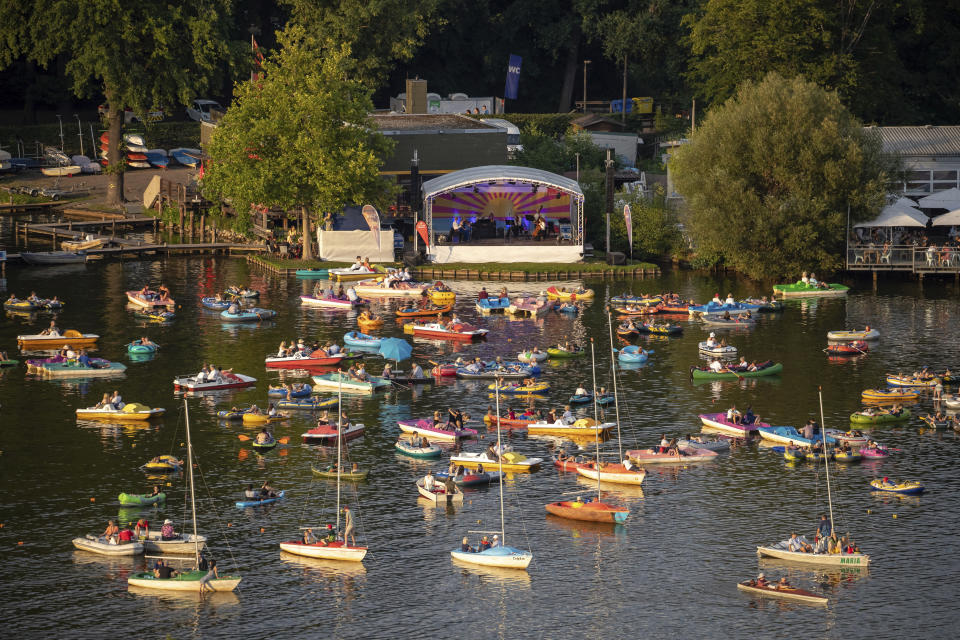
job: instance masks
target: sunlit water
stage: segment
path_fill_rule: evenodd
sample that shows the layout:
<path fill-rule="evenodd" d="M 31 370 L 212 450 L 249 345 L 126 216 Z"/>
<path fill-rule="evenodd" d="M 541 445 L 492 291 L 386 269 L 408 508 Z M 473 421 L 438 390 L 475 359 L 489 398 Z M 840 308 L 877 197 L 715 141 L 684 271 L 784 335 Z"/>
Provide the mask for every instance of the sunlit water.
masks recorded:
<path fill-rule="evenodd" d="M 216 410 L 266 400 L 266 387 L 281 375 L 263 368 L 264 355 L 292 337 L 338 340 L 355 325 L 355 314 L 301 309 L 297 296 L 312 285 L 253 272 L 240 260 L 189 259 L 8 270 L 5 293 L 58 295 L 69 304 L 56 318 L 60 326 L 101 334 L 98 354 L 129 365 L 123 379 L 55 382 L 26 376 L 23 367 L 0 372 L 0 475 L 5 496 L 0 509 L 0 594 L 5 628 L 32 637 L 89 637 L 92 633 L 182 637 L 507 638 L 804 636 L 809 637 L 951 637 L 958 618 L 954 608 L 955 532 L 959 524 L 954 466 L 958 445 L 954 432 L 931 432 L 918 421 L 879 431 L 878 439 L 903 451 L 885 461 L 831 467 L 837 528 L 852 535 L 875 560 L 869 572 L 835 572 L 757 561 L 754 546 L 784 538 L 793 530 L 809 535 L 827 504 L 824 471 L 806 463 L 793 467 L 767 448 L 740 449 L 707 464 L 651 469 L 642 489 L 622 488 L 607 494 L 632 509 L 625 527 L 594 526 L 545 516 L 543 504 L 592 485 L 545 465 L 537 474 L 513 476 L 505 485 L 506 540 L 535 554 L 529 572 L 496 572 L 454 565 L 448 553 L 468 530 L 500 529 L 497 487 L 469 491 L 463 507 L 440 509 L 419 502 L 414 482 L 431 464 L 395 455 L 396 421 L 456 406 L 479 418 L 493 402 L 481 382 L 451 381 L 344 402 L 352 418 L 368 425 L 364 438 L 350 442 L 349 458 L 371 469 L 369 482 L 344 488 L 344 500 L 359 506 L 359 527 L 371 550 L 362 565 L 346 566 L 281 555 L 277 543 L 334 517 L 335 483 L 312 478 L 310 466 L 332 460 L 336 450 L 302 447 L 298 436 L 312 424 L 307 412 L 276 428 L 291 444 L 260 457 L 236 436 L 255 430 L 217 421 Z M 772 424 L 800 425 L 818 412 L 817 387 L 822 385 L 827 426 L 845 426 L 864 388 L 882 386 L 887 372 L 960 366 L 956 290 L 952 283 L 890 284 L 873 293 L 865 280 L 848 299 L 791 301 L 783 314 L 763 316 L 755 330 L 726 334 L 748 359 L 784 361 L 782 376 L 742 382 L 692 384 L 687 374 L 708 331 L 686 319 L 683 337 L 640 340 L 655 352 L 647 366 L 619 372 L 624 448 L 652 445 L 661 435 L 699 431 L 698 413 L 749 404 Z M 193 440 L 199 461 L 197 517 L 224 569 L 235 568 L 244 577 L 239 592 L 204 597 L 132 591 L 124 579 L 144 561 L 107 559 L 71 549 L 71 537 L 102 531 L 108 518 L 189 521 L 184 478 L 171 477 L 166 507 L 143 511 L 118 509 L 116 494 L 146 490 L 152 482 L 137 468 L 155 454 L 184 452 L 183 402 L 174 397 L 171 381 L 176 374 L 195 373 L 205 361 L 259 377 L 254 389 L 189 400 Z M 454 282 L 460 316 L 492 329 L 488 341 L 468 346 L 413 339 L 419 360 L 445 360 L 455 354 L 512 357 L 523 347 L 595 337 L 597 383 L 611 388 L 609 331 L 599 299 L 575 319 L 553 314 L 537 321 L 478 317 L 472 306 L 480 284 Z M 749 284 L 683 273 L 632 282 L 589 282 L 601 299 L 618 293 L 672 290 L 703 301 L 715 293 L 762 294 Z M 251 327 L 227 326 L 198 302 L 232 283 L 247 283 L 263 292 L 259 305 L 279 310 L 278 320 Z M 168 408 L 167 417 L 145 428 L 76 422 L 74 412 L 116 388 L 130 401 Z M 829 596 L 826 609 L 752 598 L 736 591 L 735 584 L 761 570 Z M 125 309 L 124 290 L 166 282 L 182 308 L 170 326 L 145 325 Z M 879 328 L 884 336 L 866 358 L 831 363 L 823 353 L 826 331 L 866 324 Z M 543 378 L 554 387 L 543 407 L 561 404 L 591 373 L 589 359 L 545 363 Z M 242 510 L 233 505 L 244 485 L 266 479 L 288 491 L 288 499 L 270 507 Z M 929 490 L 920 498 L 877 497 L 868 490 L 870 478 L 922 478 Z M 16 334 L 37 332 L 51 318 L 7 315 L 0 324 L 0 349 L 14 351 Z M 163 346 L 151 362 L 130 362 L 123 345 L 144 333 Z M 526 455 L 548 457 L 554 442 L 513 437 L 512 446 Z M 374 304 L 374 311 L 389 317 L 399 302 Z M 508 284 L 513 291 L 538 292 L 542 284 Z M 381 335 L 404 335 L 390 322 Z M 932 407 L 925 399 L 914 412 Z"/>

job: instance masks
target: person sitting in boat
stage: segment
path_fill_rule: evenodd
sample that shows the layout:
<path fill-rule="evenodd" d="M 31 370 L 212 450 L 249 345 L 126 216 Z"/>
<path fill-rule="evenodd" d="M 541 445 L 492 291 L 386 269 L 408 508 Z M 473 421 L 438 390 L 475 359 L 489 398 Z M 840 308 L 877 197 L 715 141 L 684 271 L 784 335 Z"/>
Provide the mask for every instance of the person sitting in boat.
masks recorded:
<path fill-rule="evenodd" d="M 747 425 L 751 425 L 759 421 L 759 417 L 755 415 L 752 409 L 752 405 L 749 405 L 744 413 L 742 420 L 742 424 Z"/>
<path fill-rule="evenodd" d="M 255 500 L 259 498 L 259 492 L 253 488 L 253 484 L 248 484 L 248 486 L 244 492 L 244 498 L 247 500 Z"/>
<path fill-rule="evenodd" d="M 448 406 L 448 411 L 447 426 L 457 431 L 464 429 L 464 415 L 459 410 L 455 410 Z"/>
<path fill-rule="evenodd" d="M 719 293 L 715 293 L 711 301 L 711 302 L 716 304 L 717 305 L 721 305 L 722 301 L 719 296 Z"/>
<path fill-rule="evenodd" d="M 120 532 L 119 528 L 112 519 L 108 520 L 108 524 L 102 536 L 109 544 L 116 544 L 118 541 L 118 537 Z"/>
<path fill-rule="evenodd" d="M 346 412 L 347 411 L 342 411 L 340 415 L 338 428 L 342 430 L 350 427 L 351 423 Z"/>
<path fill-rule="evenodd" d="M 487 536 L 485 534 L 481 539 L 478 548 L 478 552 L 482 552 L 488 550 L 492 546 Z"/>
<path fill-rule="evenodd" d="M 109 392 L 103 394 L 103 396 L 100 402 L 96 404 L 93 408 L 96 409 L 103 409 L 110 408 L 111 403 L 110 400 L 110 396 Z"/>
<path fill-rule="evenodd" d="M 176 577 L 177 573 L 173 568 L 169 566 L 160 557 L 155 564 L 153 573 L 156 578 L 166 580 Z"/>
<path fill-rule="evenodd" d="M 142 289 L 137 293 L 143 297 L 148 299 L 150 298 L 148 296 L 152 293 L 148 285 L 144 285 Z"/>
<path fill-rule="evenodd" d="M 742 415 L 740 411 L 736 409 L 735 405 L 729 408 L 727 412 L 726 417 L 727 421 L 736 424 L 741 424 L 742 420 Z"/>
<path fill-rule="evenodd" d="M 175 531 L 172 520 L 166 519 L 163 524 L 161 530 L 161 540 L 174 540 L 180 537 Z"/>
<path fill-rule="evenodd" d="M 500 461 L 500 455 L 495 444 L 496 443 L 491 442 L 485 451 L 486 457 L 491 460 L 496 461 Z M 483 471 L 478 471 L 479 474 Z"/>
<path fill-rule="evenodd" d="M 269 485 L 269 481 L 265 480 L 260 489 L 260 495 L 261 499 L 268 498 L 274 498 L 278 496 L 278 493 L 276 489 Z"/>
<path fill-rule="evenodd" d="M 362 271 L 364 267 L 363 261 L 360 255 L 357 255 L 354 263 L 349 268 L 350 271 Z"/>
<path fill-rule="evenodd" d="M 272 441 L 272 437 L 265 427 L 257 434 L 256 439 L 256 444 L 267 444 Z"/>
<path fill-rule="evenodd" d="M 426 377 L 422 368 L 418 363 L 414 362 L 411 367 L 410 377 L 416 379 L 422 379 Z"/>
<path fill-rule="evenodd" d="M 56 326 L 55 321 L 51 321 L 49 327 L 41 331 L 40 335 L 46 336 L 59 337 L 62 335 L 58 327 Z"/>
<path fill-rule="evenodd" d="M 724 304 L 729 305 L 735 305 L 736 301 L 733 296 L 732 293 L 728 293 L 728 294 L 724 302 Z"/>
<path fill-rule="evenodd" d="M 267 416 L 271 418 L 277 417 L 279 413 L 274 403 L 270 402 L 268 407 Z"/>
<path fill-rule="evenodd" d="M 802 552 L 802 547 L 801 540 L 794 531 L 788 540 L 786 544 L 788 551 L 793 552 Z"/>
<path fill-rule="evenodd" d="M 434 492 L 435 479 L 431 471 L 428 470 L 427 474 L 423 478 L 423 488 L 427 491 Z"/>
<path fill-rule="evenodd" d="M 111 397 L 110 402 L 113 408 L 118 411 L 122 409 L 125 405 L 120 394 L 119 390 L 115 390 Z"/>
<path fill-rule="evenodd" d="M 750 586 L 765 587 L 769 586 L 769 582 L 766 579 L 764 573 L 760 573 L 757 577 L 755 581 L 752 581 L 756 584 Z"/>
<path fill-rule="evenodd" d="M 385 363 L 382 373 L 380 375 L 381 378 L 389 380 L 393 377 L 393 373 L 391 365 L 389 363 Z"/>
<path fill-rule="evenodd" d="M 559 422 L 565 425 L 569 425 L 575 423 L 575 419 L 570 405 L 565 405 L 564 410 L 562 414 Z"/>
<path fill-rule="evenodd" d="M 477 551 L 474 548 L 470 546 L 468 537 L 464 536 L 462 539 L 460 551 L 466 553 L 473 553 Z"/>
<path fill-rule="evenodd" d="M 725 369 L 724 365 L 720 361 L 719 359 L 714 359 L 709 365 L 709 370 L 716 373 L 722 373 Z"/>
<path fill-rule="evenodd" d="M 749 364 L 746 369 L 747 371 L 754 372 L 760 370 L 762 367 L 758 363 L 754 361 Z"/>
<path fill-rule="evenodd" d="M 579 396 L 589 396 L 590 394 L 585 388 L 583 383 L 581 383 L 577 388 L 574 394 L 574 395 Z"/>
<path fill-rule="evenodd" d="M 314 535 L 312 529 L 308 527 L 304 530 L 301 542 L 305 545 L 310 545 L 314 544 L 318 542 L 317 538 Z"/>
<path fill-rule="evenodd" d="M 140 517 L 137 521 L 135 525 L 133 533 L 136 538 L 145 537 L 149 536 L 149 521 L 144 518 L 145 517 Z"/>
<path fill-rule="evenodd" d="M 434 428 L 438 428 L 443 422 L 440 411 L 435 409 L 432 420 Z"/>
<path fill-rule="evenodd" d="M 706 342 L 706 346 L 709 348 L 715 348 L 719 345 L 716 339 L 716 334 L 713 332 L 711 332 Z"/>
<path fill-rule="evenodd" d="M 165 284 L 161 284 L 158 289 L 159 299 L 162 301 L 168 300 L 170 297 L 170 292 L 168 288 L 167 288 Z"/>

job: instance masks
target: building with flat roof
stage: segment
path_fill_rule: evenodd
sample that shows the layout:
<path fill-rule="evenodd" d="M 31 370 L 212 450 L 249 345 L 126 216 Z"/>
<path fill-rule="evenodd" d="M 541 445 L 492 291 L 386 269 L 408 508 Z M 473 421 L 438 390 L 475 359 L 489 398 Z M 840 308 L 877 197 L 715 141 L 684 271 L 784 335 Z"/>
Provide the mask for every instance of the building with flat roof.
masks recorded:
<path fill-rule="evenodd" d="M 909 197 L 922 197 L 952 188 L 960 188 L 960 126 L 870 126 L 865 129 L 880 136 L 884 153 L 898 157 L 903 165 L 904 177 L 895 187 L 900 192 Z"/>

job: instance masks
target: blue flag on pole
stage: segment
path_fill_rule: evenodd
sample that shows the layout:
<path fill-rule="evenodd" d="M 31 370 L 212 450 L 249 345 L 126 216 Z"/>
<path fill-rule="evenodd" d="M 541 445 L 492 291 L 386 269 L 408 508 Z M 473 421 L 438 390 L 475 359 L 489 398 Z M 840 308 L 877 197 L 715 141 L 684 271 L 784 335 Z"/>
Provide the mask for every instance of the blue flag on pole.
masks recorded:
<path fill-rule="evenodd" d="M 508 99 L 517 99 L 518 86 L 522 60 L 521 56 L 510 54 L 505 86 L 504 97 Z"/>

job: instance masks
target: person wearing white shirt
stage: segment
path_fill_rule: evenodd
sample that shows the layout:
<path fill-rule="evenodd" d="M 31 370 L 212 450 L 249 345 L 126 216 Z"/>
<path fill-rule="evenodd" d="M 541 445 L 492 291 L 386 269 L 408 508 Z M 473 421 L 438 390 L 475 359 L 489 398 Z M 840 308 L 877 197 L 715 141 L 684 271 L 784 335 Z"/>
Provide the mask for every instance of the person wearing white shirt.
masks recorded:
<path fill-rule="evenodd" d="M 340 352 L 340 348 L 337 344 L 332 344 L 327 350 L 328 354 L 331 356 L 338 354 Z"/>
<path fill-rule="evenodd" d="M 66 352 L 65 351 L 65 356 L 68 360 L 72 360 L 77 358 L 77 354 L 72 348 L 68 348 Z"/>
<path fill-rule="evenodd" d="M 734 305 L 736 302 L 733 296 L 732 297 L 732 293 L 728 293 L 728 295 L 725 301 L 725 304 L 732 305 Z"/>
<path fill-rule="evenodd" d="M 562 422 L 565 424 L 571 424 L 575 421 L 571 409 L 569 405 L 567 405 L 562 416 Z"/>
<path fill-rule="evenodd" d="M 205 383 L 207 380 L 208 370 L 206 364 L 204 364 L 200 372 L 196 375 L 195 380 L 198 383 Z"/>
<path fill-rule="evenodd" d="M 715 348 L 718 344 L 715 337 L 715 333 L 711 332 L 706 342 L 707 347 L 711 348 Z"/>
<path fill-rule="evenodd" d="M 711 362 L 709 366 L 712 372 L 722 372 L 723 366 L 719 359 L 716 359 Z"/>
<path fill-rule="evenodd" d="M 576 390 L 574 395 L 581 396 L 585 396 L 589 395 L 589 392 L 584 388 L 582 384 L 576 389 Z"/>
<path fill-rule="evenodd" d="M 207 381 L 219 381 L 221 377 L 219 370 L 217 369 L 215 365 L 211 365 L 211 366 L 207 375 Z"/>
<path fill-rule="evenodd" d="M 363 269 L 363 265 L 362 261 L 361 256 L 357 256 L 354 264 L 350 268 L 351 271 L 359 271 Z"/>
<path fill-rule="evenodd" d="M 411 369 L 410 376 L 415 379 L 424 378 L 424 373 L 421 367 L 418 363 L 414 363 Z"/>
<path fill-rule="evenodd" d="M 719 296 L 719 293 L 715 293 L 715 294 L 711 301 L 716 304 L 722 304 L 722 302 Z"/>
<path fill-rule="evenodd" d="M 433 491 L 435 482 L 434 476 L 433 476 L 432 472 L 428 471 L 428 473 L 424 476 L 423 480 L 423 484 L 424 488 L 428 491 Z"/>

